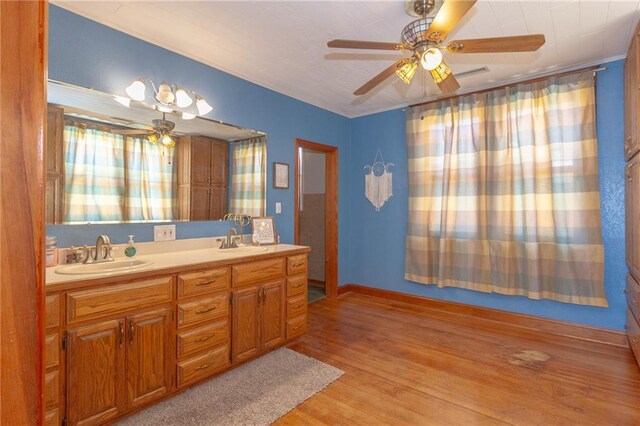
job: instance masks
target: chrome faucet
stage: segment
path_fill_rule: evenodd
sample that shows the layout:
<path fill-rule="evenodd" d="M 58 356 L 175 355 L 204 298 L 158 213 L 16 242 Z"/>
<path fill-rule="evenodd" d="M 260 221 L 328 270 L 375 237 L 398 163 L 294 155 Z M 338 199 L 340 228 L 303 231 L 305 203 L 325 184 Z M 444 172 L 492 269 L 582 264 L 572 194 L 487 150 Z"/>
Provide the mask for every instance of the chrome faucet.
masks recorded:
<path fill-rule="evenodd" d="M 238 233 L 236 229 L 232 227 L 228 230 L 227 234 L 226 239 L 217 239 L 217 241 L 221 242 L 219 249 L 237 248 L 238 247 L 235 240 L 234 236 L 232 234 L 238 235 Z"/>
<path fill-rule="evenodd" d="M 112 248 L 111 244 L 110 239 L 107 235 L 101 235 L 97 237 L 95 247 L 89 247 L 85 245 L 83 248 L 85 252 L 85 258 L 83 263 L 96 263 L 114 261 L 114 260 L 111 254 Z"/>

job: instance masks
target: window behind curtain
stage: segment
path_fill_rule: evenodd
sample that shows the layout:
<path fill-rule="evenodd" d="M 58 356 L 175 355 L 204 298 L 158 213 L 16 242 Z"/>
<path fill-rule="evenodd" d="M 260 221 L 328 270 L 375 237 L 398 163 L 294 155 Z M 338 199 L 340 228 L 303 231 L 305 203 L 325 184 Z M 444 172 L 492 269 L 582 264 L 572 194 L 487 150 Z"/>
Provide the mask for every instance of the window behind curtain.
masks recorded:
<path fill-rule="evenodd" d="M 266 137 L 261 137 L 234 142 L 231 147 L 232 157 L 232 168 L 230 204 L 230 211 L 237 214 L 246 214 L 253 217 L 260 217 L 265 215 L 266 186 Z"/>
<path fill-rule="evenodd" d="M 548 298 L 564 302 L 600 306 L 607 306 L 603 282 L 604 259 L 601 231 L 598 181 L 594 78 L 592 72 L 584 72 L 429 104 L 408 112 L 407 129 L 409 200 L 405 278 L 416 282 L 512 295 L 524 295 L 533 299 Z"/>
<path fill-rule="evenodd" d="M 176 174 L 174 156 L 176 150 L 153 144 L 144 138 L 125 137 L 98 126 L 67 121 L 64 128 L 64 145 L 66 198 L 65 199 L 65 223 L 140 221 L 156 221 L 171 220 L 175 218 Z"/>

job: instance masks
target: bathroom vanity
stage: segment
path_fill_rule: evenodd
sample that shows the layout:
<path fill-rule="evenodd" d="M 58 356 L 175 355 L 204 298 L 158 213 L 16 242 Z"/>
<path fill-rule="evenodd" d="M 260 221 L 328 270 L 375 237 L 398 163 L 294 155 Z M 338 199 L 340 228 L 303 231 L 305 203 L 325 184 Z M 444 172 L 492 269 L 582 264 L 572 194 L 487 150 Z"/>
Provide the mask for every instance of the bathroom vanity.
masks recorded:
<path fill-rule="evenodd" d="M 107 423 L 187 388 L 196 383 L 263 354 L 303 334 L 307 327 L 307 247 L 283 245 L 234 249 L 201 248 L 136 256 L 136 263 L 122 264 L 124 258 L 85 274 L 69 268 L 71 275 L 55 273 L 55 267 L 47 268 L 46 305 L 46 425 L 60 425 L 65 418 L 69 425 L 95 425 Z"/>

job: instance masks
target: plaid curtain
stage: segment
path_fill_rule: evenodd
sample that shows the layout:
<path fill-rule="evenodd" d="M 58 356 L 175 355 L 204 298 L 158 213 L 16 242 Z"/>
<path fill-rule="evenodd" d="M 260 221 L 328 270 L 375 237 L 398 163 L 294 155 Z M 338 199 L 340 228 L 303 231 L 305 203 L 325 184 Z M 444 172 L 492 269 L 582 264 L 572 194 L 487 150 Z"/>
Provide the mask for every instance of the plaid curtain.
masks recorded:
<path fill-rule="evenodd" d="M 231 181 L 230 212 L 238 214 L 246 214 L 253 217 L 260 217 L 265 215 L 266 187 L 266 138 L 262 136 L 255 138 L 239 141 L 232 143 L 232 172 Z"/>
<path fill-rule="evenodd" d="M 66 123 L 64 127 L 65 204 L 64 222 L 69 223 L 103 221 L 122 221 L 124 216 L 123 201 L 125 184 L 124 137 L 98 128 L 89 127 L 82 124 Z"/>
<path fill-rule="evenodd" d="M 570 303 L 607 307 L 603 281 L 604 264 L 598 182 L 594 78 L 592 72 L 584 72 L 433 103 L 408 111 L 407 131 L 409 198 L 405 278 L 417 282 L 540 299 L 545 298 Z"/>
<path fill-rule="evenodd" d="M 177 218 L 177 189 L 175 157 L 176 148 L 168 148 L 159 143 L 153 145 L 145 138 L 126 137 L 126 144 L 126 210 L 129 221 L 169 221 Z"/>

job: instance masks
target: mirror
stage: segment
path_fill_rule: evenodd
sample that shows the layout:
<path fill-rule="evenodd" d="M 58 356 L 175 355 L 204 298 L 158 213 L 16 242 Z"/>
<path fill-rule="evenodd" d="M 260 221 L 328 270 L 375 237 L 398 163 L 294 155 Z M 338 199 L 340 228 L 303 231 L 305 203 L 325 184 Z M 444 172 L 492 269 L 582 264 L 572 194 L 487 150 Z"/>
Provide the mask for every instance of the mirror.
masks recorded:
<path fill-rule="evenodd" d="M 266 204 L 266 137 L 264 133 L 200 117 L 184 120 L 179 112 L 160 112 L 157 106 L 59 82 L 48 81 L 48 109 L 46 195 L 46 218 L 48 224 L 69 224 L 220 220 L 229 212 L 263 216 Z"/>

